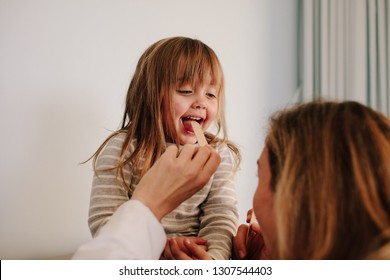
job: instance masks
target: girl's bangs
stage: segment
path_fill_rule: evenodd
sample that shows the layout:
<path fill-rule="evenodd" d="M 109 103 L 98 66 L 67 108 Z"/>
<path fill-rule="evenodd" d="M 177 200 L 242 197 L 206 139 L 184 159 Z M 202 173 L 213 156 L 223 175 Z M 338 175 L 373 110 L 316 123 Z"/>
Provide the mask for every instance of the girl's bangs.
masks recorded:
<path fill-rule="evenodd" d="M 209 52 L 205 50 L 206 51 L 194 53 L 189 53 L 186 58 L 184 55 L 180 58 L 179 63 L 176 82 L 183 84 L 187 83 L 192 84 L 198 82 L 202 83 L 206 82 L 215 85 L 222 86 L 222 73 L 220 65 L 218 60 L 214 55 Z"/>

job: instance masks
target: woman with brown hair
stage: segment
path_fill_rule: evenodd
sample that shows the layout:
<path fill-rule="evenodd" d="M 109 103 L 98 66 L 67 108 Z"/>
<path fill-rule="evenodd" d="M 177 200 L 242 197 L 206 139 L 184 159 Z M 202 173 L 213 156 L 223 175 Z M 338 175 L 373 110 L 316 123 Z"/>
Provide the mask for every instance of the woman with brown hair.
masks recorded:
<path fill-rule="evenodd" d="M 258 161 L 258 170 L 259 182 L 253 201 L 253 208 L 258 224 L 240 226 L 234 241 L 234 257 L 240 259 L 254 258 L 261 259 L 390 259 L 390 119 L 368 107 L 352 101 L 342 102 L 318 102 L 308 103 L 278 112 L 271 118 L 264 148 Z M 188 239 L 185 243 L 190 250 L 197 251 Z M 172 244 L 172 251 L 176 254 L 181 255 Z M 208 258 L 200 253 L 198 258 Z M 253 212 L 249 212 L 248 219 Z"/>

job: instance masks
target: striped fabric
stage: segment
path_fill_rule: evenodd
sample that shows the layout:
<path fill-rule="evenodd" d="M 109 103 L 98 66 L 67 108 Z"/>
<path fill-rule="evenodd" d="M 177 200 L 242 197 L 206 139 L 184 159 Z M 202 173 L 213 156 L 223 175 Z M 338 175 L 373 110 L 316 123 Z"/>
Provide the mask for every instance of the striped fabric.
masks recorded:
<path fill-rule="evenodd" d="M 217 150 L 221 157 L 221 163 L 216 172 L 204 188 L 183 203 L 161 220 L 167 236 L 198 236 L 208 240 L 208 253 L 215 259 L 226 259 L 230 257 L 232 238 L 237 231 L 238 217 L 237 201 L 234 182 L 234 161 L 232 153 L 226 145 L 220 145 Z M 127 192 L 120 177 L 116 175 L 116 170 L 106 171 L 99 171 L 94 176 L 91 194 L 88 224 L 93 236 L 104 225 L 119 206 L 128 200 L 138 182 L 138 178 L 134 176 L 130 164 L 125 167 L 125 179 L 127 184 L 131 181 L 131 192 Z M 97 160 L 97 170 L 116 166 L 125 136 L 124 134 L 118 134 L 109 141 Z M 128 155 L 134 150 L 134 141 Z"/>

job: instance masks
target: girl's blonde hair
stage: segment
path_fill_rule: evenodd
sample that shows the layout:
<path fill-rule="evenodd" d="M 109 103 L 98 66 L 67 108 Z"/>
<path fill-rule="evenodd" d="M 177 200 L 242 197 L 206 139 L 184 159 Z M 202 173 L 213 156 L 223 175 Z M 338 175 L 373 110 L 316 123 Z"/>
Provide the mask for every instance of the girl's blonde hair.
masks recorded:
<path fill-rule="evenodd" d="M 183 37 L 173 37 L 160 40 L 153 44 L 143 53 L 138 62 L 127 93 L 125 110 L 123 116 L 121 128 L 106 139 L 93 156 L 93 163 L 96 173 L 96 161 L 101 151 L 111 138 L 120 133 L 126 133 L 125 139 L 116 168 L 125 186 L 129 189 L 131 188 L 125 183 L 124 168 L 127 164 L 131 164 L 136 176 L 142 177 L 150 168 L 166 149 L 166 139 L 179 146 L 179 141 L 173 123 L 174 112 L 172 91 L 175 90 L 178 82 L 193 84 L 197 81 L 203 82 L 207 77 L 211 76 L 211 82 L 219 87 L 218 98 L 218 112 L 215 125 L 217 130 L 216 134 L 206 133 L 209 144 L 214 145 L 225 142 L 236 155 L 237 167 L 241 158 L 238 148 L 227 139 L 224 105 L 224 78 L 221 66 L 217 56 L 212 49 L 199 40 Z M 135 139 L 136 145 L 134 152 L 128 157 L 127 153 Z M 222 134 L 222 139 L 216 136 Z"/>
<path fill-rule="evenodd" d="M 271 188 L 275 193 L 275 211 L 277 235 L 277 257 L 284 259 L 343 259 L 390 258 L 390 122 L 388 118 L 361 104 L 349 101 L 340 103 L 319 101 L 301 105 L 280 112 L 271 118 L 269 132 L 265 142 L 269 152 L 272 179 Z"/>

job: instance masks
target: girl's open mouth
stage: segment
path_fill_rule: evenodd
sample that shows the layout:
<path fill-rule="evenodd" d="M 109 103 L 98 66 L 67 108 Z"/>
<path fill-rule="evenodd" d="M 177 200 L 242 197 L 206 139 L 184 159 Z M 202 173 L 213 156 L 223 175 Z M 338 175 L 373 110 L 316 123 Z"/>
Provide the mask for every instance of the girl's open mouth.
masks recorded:
<path fill-rule="evenodd" d="M 193 128 L 191 124 L 191 121 L 197 121 L 201 126 L 203 122 L 203 118 L 192 116 L 185 116 L 187 117 L 182 117 L 181 120 L 185 131 L 189 133 L 194 134 Z"/>

